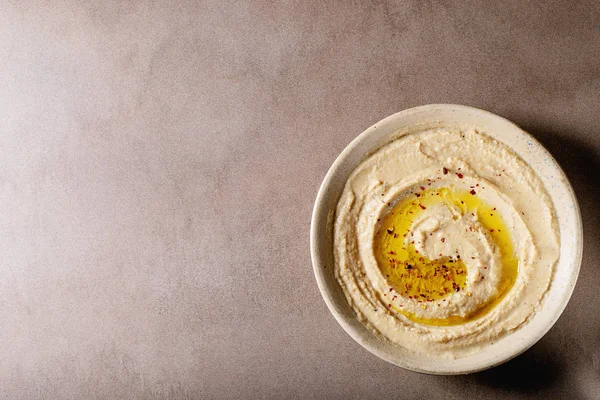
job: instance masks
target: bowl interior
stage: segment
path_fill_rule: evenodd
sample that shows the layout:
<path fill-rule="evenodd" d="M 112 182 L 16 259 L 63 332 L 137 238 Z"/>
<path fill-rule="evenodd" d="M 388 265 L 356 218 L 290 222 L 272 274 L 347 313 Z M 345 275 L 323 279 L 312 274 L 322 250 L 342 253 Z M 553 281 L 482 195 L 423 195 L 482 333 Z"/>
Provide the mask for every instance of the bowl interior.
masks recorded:
<path fill-rule="evenodd" d="M 436 374 L 457 374 L 475 372 L 500 364 L 518 355 L 536 343 L 554 324 L 566 306 L 575 285 L 581 261 L 582 247 L 582 229 L 581 218 L 574 192 L 561 168 L 544 147 L 532 137 L 510 121 L 489 112 L 465 106 L 442 104 L 435 104 L 409 109 L 390 116 L 370 127 L 355 139 L 338 157 L 327 174 L 318 193 L 313 213 L 311 229 L 311 252 L 314 270 L 320 291 L 331 312 L 347 333 L 370 352 L 391 363 L 415 371 Z M 479 352 L 470 356 L 453 360 L 438 359 L 417 354 L 378 338 L 357 320 L 334 276 L 333 247 L 333 224 L 336 206 L 348 177 L 354 168 L 370 154 L 401 135 L 400 131 L 413 125 L 440 123 L 447 125 L 468 125 L 480 128 L 485 133 L 508 146 L 533 168 L 542 181 L 554 204 L 558 221 L 560 236 L 560 255 L 549 290 L 544 297 L 541 307 L 531 321 L 518 330 L 485 347 Z"/>

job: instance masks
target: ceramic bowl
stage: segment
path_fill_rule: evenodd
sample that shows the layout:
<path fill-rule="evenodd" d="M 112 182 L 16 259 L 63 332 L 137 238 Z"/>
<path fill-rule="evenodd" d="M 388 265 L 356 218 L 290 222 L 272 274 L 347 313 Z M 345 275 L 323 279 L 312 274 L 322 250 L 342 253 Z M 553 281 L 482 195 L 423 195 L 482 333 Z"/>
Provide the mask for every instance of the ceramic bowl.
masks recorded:
<path fill-rule="evenodd" d="M 368 128 L 348 145 L 331 166 L 318 192 L 312 216 L 310 244 L 314 273 L 323 298 L 334 317 L 348 334 L 367 350 L 384 360 L 406 369 L 433 374 L 460 374 L 476 372 L 498 365 L 515 357 L 534 345 L 550 329 L 560 316 L 572 294 L 580 269 L 583 239 L 581 216 L 573 190 L 560 166 L 543 146 L 530 135 L 508 120 L 489 112 L 466 106 L 447 104 L 434 104 L 408 109 L 390 116 Z M 398 132 L 407 127 L 440 122 L 450 125 L 468 125 L 476 127 L 509 147 L 532 167 L 542 181 L 554 204 L 560 232 L 560 257 L 556 265 L 550 287 L 543 300 L 541 308 L 526 325 L 472 355 L 452 360 L 433 358 L 418 354 L 378 337 L 358 321 L 334 276 L 333 245 L 333 224 L 336 206 L 348 177 L 355 167 L 370 154 L 398 136 Z"/>

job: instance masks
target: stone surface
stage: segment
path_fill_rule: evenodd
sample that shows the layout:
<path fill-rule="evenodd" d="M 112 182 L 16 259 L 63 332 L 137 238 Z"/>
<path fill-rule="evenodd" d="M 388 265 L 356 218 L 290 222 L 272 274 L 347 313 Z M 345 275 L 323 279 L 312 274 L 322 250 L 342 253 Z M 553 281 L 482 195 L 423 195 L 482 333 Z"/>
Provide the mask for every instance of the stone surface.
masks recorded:
<path fill-rule="evenodd" d="M 92 399 L 407 398 L 600 399 L 600 245 L 599 202 L 600 190 L 600 3 L 592 1 L 351 2 L 318 1 L 268 2 L 184 1 L 180 2 L 92 1 L 1 1 L 0 24 L 0 270 L 0 397 L 8 399 Z M 387 364 L 362 349 L 336 323 L 321 298 L 312 273 L 308 235 L 313 202 L 322 178 L 338 153 L 363 129 L 391 113 L 416 105 L 441 102 L 456 103 L 483 108 L 509 118 L 536 136 L 562 164 L 576 189 L 584 220 L 585 249 L 580 279 L 569 306 L 554 328 L 531 350 L 503 366 L 475 375 L 452 377 L 423 376 Z"/>

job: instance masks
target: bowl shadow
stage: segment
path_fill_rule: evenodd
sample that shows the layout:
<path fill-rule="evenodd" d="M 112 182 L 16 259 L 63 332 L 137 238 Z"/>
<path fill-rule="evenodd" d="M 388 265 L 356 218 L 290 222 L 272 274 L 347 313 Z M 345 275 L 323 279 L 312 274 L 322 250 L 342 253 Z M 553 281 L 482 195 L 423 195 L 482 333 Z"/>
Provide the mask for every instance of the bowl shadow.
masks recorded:
<path fill-rule="evenodd" d="M 475 383 L 496 388 L 508 390 L 521 393 L 531 393 L 550 388 L 557 382 L 559 382 L 564 370 L 564 366 L 560 358 L 555 357 L 555 353 L 552 348 L 552 344 L 548 339 L 543 339 L 530 349 L 521 355 L 497 367 L 471 375 L 468 379 L 475 381 Z"/>

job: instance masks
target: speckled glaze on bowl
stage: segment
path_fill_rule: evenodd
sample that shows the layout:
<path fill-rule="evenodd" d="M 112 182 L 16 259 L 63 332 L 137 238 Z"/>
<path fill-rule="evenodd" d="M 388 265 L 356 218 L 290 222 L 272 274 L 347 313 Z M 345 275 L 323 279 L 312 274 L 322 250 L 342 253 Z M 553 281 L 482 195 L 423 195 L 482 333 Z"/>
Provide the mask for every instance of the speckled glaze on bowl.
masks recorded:
<path fill-rule="evenodd" d="M 575 194 L 562 169 L 545 148 L 530 135 L 508 120 L 486 111 L 466 106 L 447 104 L 432 104 L 404 110 L 386 118 L 367 129 L 348 145 L 331 166 L 319 190 L 313 211 L 310 237 L 313 268 L 321 294 L 334 317 L 348 334 L 366 349 L 382 359 L 406 369 L 429 374 L 462 374 L 475 372 L 490 368 L 512 359 L 532 346 L 554 325 L 571 297 L 579 272 L 582 254 L 583 237 L 581 217 Z M 529 322 L 519 329 L 470 356 L 453 360 L 436 359 L 417 354 L 378 337 L 362 325 L 355 316 L 334 276 L 333 247 L 333 223 L 336 206 L 348 177 L 355 167 L 370 154 L 400 135 L 398 131 L 410 126 L 437 122 L 452 125 L 469 125 L 479 128 L 490 136 L 507 145 L 532 167 L 542 181 L 554 204 L 560 232 L 560 257 L 556 265 L 550 287 L 544 298 L 540 309 Z"/>

